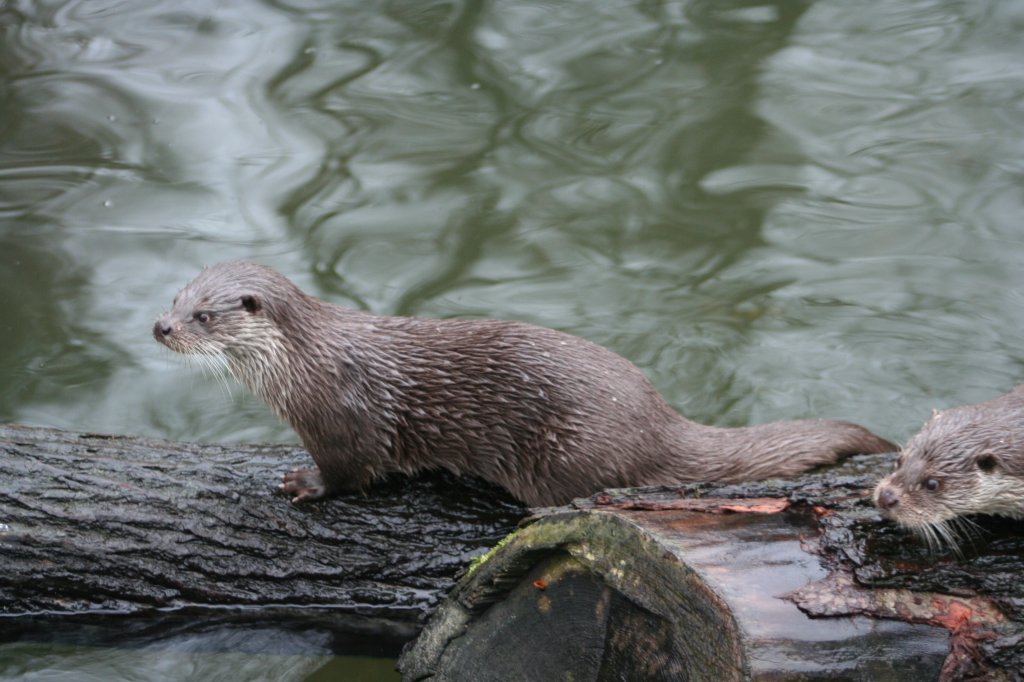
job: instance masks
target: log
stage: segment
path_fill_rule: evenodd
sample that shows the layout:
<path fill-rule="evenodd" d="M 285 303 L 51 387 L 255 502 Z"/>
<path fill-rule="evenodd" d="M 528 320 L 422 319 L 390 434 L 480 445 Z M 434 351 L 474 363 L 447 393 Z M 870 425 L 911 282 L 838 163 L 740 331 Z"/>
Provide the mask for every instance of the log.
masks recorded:
<path fill-rule="evenodd" d="M 365 491 L 297 507 L 275 491 L 283 470 L 312 461 L 301 448 L 276 445 L 202 445 L 8 425 L 0 427 L 0 562 L 0 638 L 29 630 L 78 629 L 82 623 L 111 623 L 109 630 L 123 637 L 127 628 L 149 633 L 158 620 L 180 633 L 183 623 L 272 621 L 276 625 L 322 621 L 335 630 L 383 634 L 399 642 L 412 638 L 452 583 L 458 570 L 513 529 L 526 510 L 503 491 L 483 482 L 439 473 L 413 479 L 398 477 Z"/>
<path fill-rule="evenodd" d="M 864 494 L 892 463 L 892 455 L 855 457 L 838 467 L 792 480 L 733 486 L 700 485 L 603 493 L 560 509 L 540 511 L 458 583 L 399 661 L 404 680 L 531 680 L 535 679 L 740 680 L 818 679 L 865 680 L 1020 680 L 1024 664 L 1024 544 L 1016 523 L 984 518 L 972 545 L 935 552 L 880 518 Z"/>
<path fill-rule="evenodd" d="M 549 679 L 570 672 L 577 679 L 1019 679 L 1024 665 L 1024 545 L 1015 522 L 987 518 L 963 553 L 935 551 L 882 520 L 862 495 L 891 463 L 891 456 L 855 457 L 840 467 L 794 479 L 736 486 L 701 485 L 607 492 L 556 510 L 539 510 L 452 589 L 457 572 L 516 526 L 527 510 L 490 485 L 443 474 L 387 481 L 365 492 L 298 507 L 273 492 L 281 470 L 309 462 L 302 449 L 284 446 L 198 445 L 0 425 L 0 639 L 58 634 L 75 643 L 146 642 L 236 625 L 241 632 L 313 629 L 328 650 L 340 651 L 352 641 L 324 644 L 323 633 L 344 633 L 397 648 L 424 628 L 400 661 L 405 679 Z"/>

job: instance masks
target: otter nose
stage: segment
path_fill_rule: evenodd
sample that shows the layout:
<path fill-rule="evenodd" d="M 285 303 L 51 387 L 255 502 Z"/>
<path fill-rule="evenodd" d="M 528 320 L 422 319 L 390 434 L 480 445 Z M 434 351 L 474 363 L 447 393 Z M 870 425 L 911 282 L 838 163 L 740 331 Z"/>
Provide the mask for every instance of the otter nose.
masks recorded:
<path fill-rule="evenodd" d="M 877 497 L 877 503 L 880 508 L 890 510 L 899 504 L 899 496 L 890 488 L 886 487 L 880 491 Z"/>
<path fill-rule="evenodd" d="M 173 330 L 173 326 L 170 320 L 166 315 L 157 320 L 154 326 L 153 331 L 154 336 L 158 338 L 169 336 Z"/>

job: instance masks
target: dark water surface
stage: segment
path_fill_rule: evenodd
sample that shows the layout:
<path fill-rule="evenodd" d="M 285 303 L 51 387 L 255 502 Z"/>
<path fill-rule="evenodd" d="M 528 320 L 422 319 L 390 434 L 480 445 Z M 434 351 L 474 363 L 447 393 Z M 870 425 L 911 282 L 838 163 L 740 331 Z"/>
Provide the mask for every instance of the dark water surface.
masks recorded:
<path fill-rule="evenodd" d="M 931 409 L 989 398 L 1024 380 L 1024 228 L 1024 1 L 615 2 L 233 1 L 164 0 L 33 2 L 0 2 L 0 420 L 200 441 L 296 440 L 259 402 L 174 359 L 148 336 L 152 321 L 203 263 L 247 257 L 271 264 L 319 295 L 380 313 L 513 318 L 566 330 L 610 347 L 638 364 L 673 405 L 693 419 L 726 426 L 809 416 L 849 418 L 899 441 L 915 431 Z"/>

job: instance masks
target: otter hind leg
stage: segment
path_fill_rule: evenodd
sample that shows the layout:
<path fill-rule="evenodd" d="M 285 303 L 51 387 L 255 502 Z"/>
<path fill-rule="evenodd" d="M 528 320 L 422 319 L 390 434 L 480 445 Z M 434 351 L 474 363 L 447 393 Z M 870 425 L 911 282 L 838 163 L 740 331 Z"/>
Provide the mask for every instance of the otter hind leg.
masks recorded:
<path fill-rule="evenodd" d="M 292 496 L 292 503 L 299 503 L 316 500 L 324 497 L 327 491 L 327 487 L 323 479 L 319 468 L 304 469 L 296 468 L 284 474 L 279 489 L 283 492 Z"/>

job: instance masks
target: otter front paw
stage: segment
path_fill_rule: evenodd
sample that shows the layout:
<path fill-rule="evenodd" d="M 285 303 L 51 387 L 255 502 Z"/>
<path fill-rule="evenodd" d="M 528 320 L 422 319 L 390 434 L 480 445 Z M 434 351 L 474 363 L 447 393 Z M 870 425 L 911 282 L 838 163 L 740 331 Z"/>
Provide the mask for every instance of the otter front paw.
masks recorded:
<path fill-rule="evenodd" d="M 326 487 L 321 476 L 319 468 L 307 469 L 296 468 L 289 472 L 282 475 L 283 482 L 279 485 L 279 489 L 285 493 L 293 496 L 292 503 L 298 503 L 322 498 L 326 493 Z"/>

